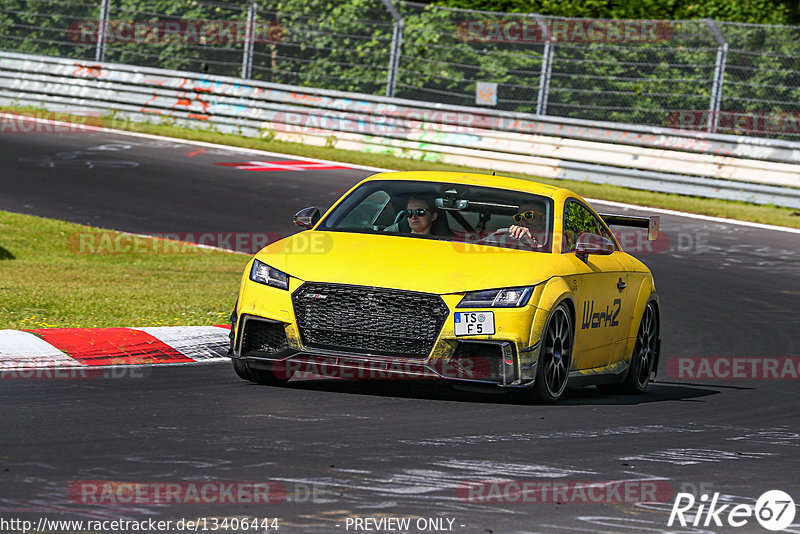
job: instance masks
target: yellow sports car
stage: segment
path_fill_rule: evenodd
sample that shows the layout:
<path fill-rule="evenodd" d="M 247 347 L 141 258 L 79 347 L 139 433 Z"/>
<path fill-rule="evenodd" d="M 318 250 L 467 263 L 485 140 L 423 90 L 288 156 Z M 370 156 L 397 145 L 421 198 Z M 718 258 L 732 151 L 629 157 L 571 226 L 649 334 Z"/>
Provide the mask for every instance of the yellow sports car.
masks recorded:
<path fill-rule="evenodd" d="M 559 400 L 567 387 L 594 384 L 602 388 L 635 393 L 644 391 L 657 368 L 659 353 L 659 302 L 650 270 L 623 250 L 608 225 L 646 227 L 649 239 L 656 239 L 659 219 L 597 214 L 584 199 L 569 190 L 520 179 L 453 172 L 398 172 L 373 175 L 346 192 L 322 217 L 315 207 L 300 210 L 293 221 L 307 230 L 268 245 L 247 263 L 232 320 L 230 355 L 237 375 L 248 381 L 280 385 L 299 372 L 350 378 L 434 378 L 527 391 L 531 397 L 547 403 Z"/>

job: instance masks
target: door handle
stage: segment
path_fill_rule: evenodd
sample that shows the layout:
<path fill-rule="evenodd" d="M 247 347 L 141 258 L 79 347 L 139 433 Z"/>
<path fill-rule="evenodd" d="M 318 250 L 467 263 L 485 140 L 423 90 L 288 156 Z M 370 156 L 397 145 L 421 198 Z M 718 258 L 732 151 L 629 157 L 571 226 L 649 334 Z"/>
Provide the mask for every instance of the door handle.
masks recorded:
<path fill-rule="evenodd" d="M 627 284 L 620 279 L 617 284 L 618 289 L 621 290 L 625 289 Z"/>

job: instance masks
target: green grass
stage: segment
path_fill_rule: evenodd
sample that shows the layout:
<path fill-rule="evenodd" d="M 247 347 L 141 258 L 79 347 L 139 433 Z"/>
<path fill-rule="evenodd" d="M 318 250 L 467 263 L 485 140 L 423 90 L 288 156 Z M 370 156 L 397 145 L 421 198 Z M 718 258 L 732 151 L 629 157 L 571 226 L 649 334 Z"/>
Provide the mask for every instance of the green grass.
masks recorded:
<path fill-rule="evenodd" d="M 117 233 L 50 219 L 0 211 L 0 328 L 27 329 L 54 327 L 84 327 L 194 325 L 226 324 L 237 295 L 239 281 L 248 256 L 205 249 L 145 238 L 134 238 Z M 81 236 L 85 241 L 81 249 Z"/>

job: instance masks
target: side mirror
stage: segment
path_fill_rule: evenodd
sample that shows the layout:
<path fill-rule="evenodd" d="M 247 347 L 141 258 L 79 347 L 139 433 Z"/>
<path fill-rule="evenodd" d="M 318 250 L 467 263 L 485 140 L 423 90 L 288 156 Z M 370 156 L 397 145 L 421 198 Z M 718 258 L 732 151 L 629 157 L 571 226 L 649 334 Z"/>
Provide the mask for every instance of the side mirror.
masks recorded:
<path fill-rule="evenodd" d="M 320 219 L 321 214 L 319 208 L 313 206 L 311 207 L 306 207 L 295 214 L 292 219 L 293 223 L 296 225 L 306 229 L 311 229 Z"/>
<path fill-rule="evenodd" d="M 581 233 L 577 240 L 575 252 L 578 257 L 585 261 L 589 254 L 604 255 L 609 255 L 613 253 L 615 249 L 614 243 L 608 239 L 597 234 L 591 233 Z"/>

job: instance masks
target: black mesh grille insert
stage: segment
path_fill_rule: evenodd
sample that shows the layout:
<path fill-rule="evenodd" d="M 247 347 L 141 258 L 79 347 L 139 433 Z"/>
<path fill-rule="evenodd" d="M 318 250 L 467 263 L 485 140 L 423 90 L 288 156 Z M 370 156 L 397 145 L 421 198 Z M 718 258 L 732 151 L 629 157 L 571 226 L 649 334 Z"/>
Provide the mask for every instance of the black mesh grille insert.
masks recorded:
<path fill-rule="evenodd" d="M 369 287 L 313 283 L 305 283 L 292 296 L 295 314 L 304 346 L 350 352 L 425 358 L 429 353 L 450 311 L 438 295 Z"/>
<path fill-rule="evenodd" d="M 244 323 L 244 329 L 241 347 L 241 353 L 243 356 L 253 352 L 262 352 L 273 353 L 283 349 L 288 348 L 288 344 L 283 323 L 274 323 L 251 319 L 247 319 Z"/>
<path fill-rule="evenodd" d="M 452 369 L 455 373 L 455 377 L 478 380 L 501 382 L 503 378 L 503 357 L 502 348 L 495 344 L 468 342 L 459 342 L 457 347 L 448 363 L 447 369 Z"/>

